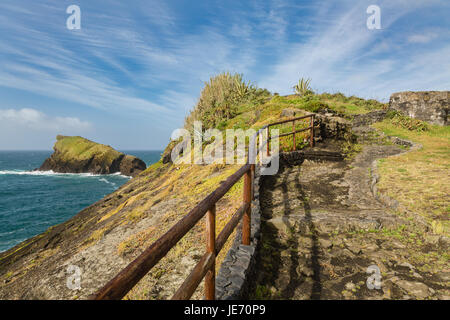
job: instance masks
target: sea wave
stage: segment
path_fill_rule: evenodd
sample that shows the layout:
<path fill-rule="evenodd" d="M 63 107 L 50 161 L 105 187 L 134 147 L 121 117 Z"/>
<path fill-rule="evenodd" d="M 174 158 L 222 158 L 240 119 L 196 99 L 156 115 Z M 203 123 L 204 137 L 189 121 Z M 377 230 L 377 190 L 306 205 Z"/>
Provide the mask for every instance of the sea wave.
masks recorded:
<path fill-rule="evenodd" d="M 21 175 L 44 176 L 67 176 L 88 177 L 92 177 L 115 176 L 120 176 L 126 178 L 131 179 L 131 177 L 124 175 L 123 176 L 120 172 L 112 174 L 104 174 L 82 173 L 61 173 L 55 172 L 51 170 L 47 171 L 35 171 L 13 170 L 0 170 L 0 175 Z"/>
<path fill-rule="evenodd" d="M 111 182 L 104 178 L 101 178 L 98 180 L 106 183 L 109 184 L 115 188 L 117 187 L 117 184 L 113 182 Z"/>

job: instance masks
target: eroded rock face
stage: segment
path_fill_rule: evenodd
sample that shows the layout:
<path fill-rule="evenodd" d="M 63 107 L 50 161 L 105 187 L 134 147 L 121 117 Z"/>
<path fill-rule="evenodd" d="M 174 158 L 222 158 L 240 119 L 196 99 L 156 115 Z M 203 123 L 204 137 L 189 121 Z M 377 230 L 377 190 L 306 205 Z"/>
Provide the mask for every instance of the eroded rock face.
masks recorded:
<path fill-rule="evenodd" d="M 429 122 L 438 125 L 448 125 L 449 123 L 448 119 L 450 104 L 450 91 L 428 91 L 424 92 L 401 92 L 392 94 L 390 100 L 390 108 L 401 112 L 410 117 Z"/>
<path fill-rule="evenodd" d="M 140 159 L 134 156 L 129 155 L 125 155 L 120 161 L 119 170 L 122 174 L 129 176 L 134 176 L 146 169 L 146 164 Z"/>
<path fill-rule="evenodd" d="M 348 135 L 351 131 L 352 125 L 350 121 L 341 117 L 334 115 L 330 113 L 324 114 L 316 114 L 316 125 L 318 124 L 320 129 L 319 130 L 320 134 L 322 138 L 330 138 L 340 140 L 346 140 Z"/>

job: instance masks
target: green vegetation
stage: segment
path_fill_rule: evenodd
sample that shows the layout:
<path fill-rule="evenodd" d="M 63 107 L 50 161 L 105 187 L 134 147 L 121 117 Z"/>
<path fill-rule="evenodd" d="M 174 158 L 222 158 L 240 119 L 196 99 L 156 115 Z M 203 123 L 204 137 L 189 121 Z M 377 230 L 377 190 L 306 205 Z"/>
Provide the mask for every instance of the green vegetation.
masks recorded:
<path fill-rule="evenodd" d="M 430 130 L 430 126 L 427 122 L 412 118 L 409 117 L 404 115 L 397 111 L 393 110 L 390 110 L 387 115 L 393 125 L 400 128 L 406 129 L 410 131 L 414 131 L 421 132 L 428 131 Z"/>
<path fill-rule="evenodd" d="M 272 294 L 270 288 L 269 288 L 266 286 L 262 285 L 258 285 L 255 290 L 252 297 L 250 298 L 253 300 L 266 300 L 271 298 Z"/>
<path fill-rule="evenodd" d="M 311 88 L 310 85 L 311 79 L 307 79 L 301 78 L 298 82 L 293 88 L 295 93 L 299 95 L 299 96 L 303 96 L 310 95 L 314 93 Z"/>
<path fill-rule="evenodd" d="M 56 144 L 55 144 L 54 148 L 58 153 L 58 158 L 63 161 L 69 162 L 86 160 L 91 159 L 94 155 L 96 159 L 101 159 L 104 164 L 109 166 L 116 159 L 122 154 L 111 147 L 101 144 L 96 143 L 87 139 L 77 136 L 64 136 L 58 135 Z"/>
<path fill-rule="evenodd" d="M 281 96 L 277 95 L 272 96 L 268 95 L 264 95 L 264 99 L 258 104 L 254 102 L 246 102 L 238 103 L 232 107 L 234 110 L 232 118 L 223 118 L 218 121 L 216 128 L 222 131 L 229 129 L 246 129 L 251 128 L 258 129 L 264 125 L 283 119 L 282 114 L 283 110 L 288 109 L 298 110 L 300 116 L 309 112 L 316 112 L 330 110 L 349 117 L 358 114 L 367 113 L 374 110 L 386 108 L 385 104 L 372 100 L 366 100 L 354 97 L 347 98 L 342 94 L 331 94 L 325 93 L 323 94 L 313 94 L 300 97 L 297 95 Z M 172 141 L 171 145 L 177 144 Z M 197 113 L 195 108 L 193 114 Z M 189 119 L 193 118 L 192 114 Z M 197 117 L 194 119 L 201 119 Z"/>
<path fill-rule="evenodd" d="M 423 146 L 421 149 L 415 150 L 399 156 L 384 159 L 378 163 L 381 179 L 378 185 L 380 191 L 399 201 L 407 210 L 423 216 L 430 224 L 435 233 L 449 235 L 450 231 L 450 224 L 448 220 L 448 216 L 450 205 L 450 178 L 448 174 L 450 167 L 450 126 L 442 127 L 423 123 L 418 120 L 412 119 L 404 121 L 403 116 L 396 115 L 373 126 L 391 136 L 395 136 L 419 143 Z"/>
<path fill-rule="evenodd" d="M 329 94 L 331 93 L 323 93 L 318 95 L 321 100 L 326 101 L 332 101 L 335 107 L 335 108 L 339 108 L 343 107 L 346 109 L 351 109 L 349 113 L 365 113 L 379 109 L 387 109 L 388 105 L 386 103 L 382 103 L 376 100 L 372 99 L 367 100 L 354 96 L 348 97 L 341 93 Z"/>
<path fill-rule="evenodd" d="M 238 105 L 247 104 L 255 105 L 261 102 L 261 100 L 271 95 L 267 90 L 259 89 L 249 82 L 245 82 L 241 74 L 232 74 L 225 72 L 210 78 L 209 82 L 206 82 L 196 106 L 189 116 L 185 119 L 185 128 L 191 128 L 195 120 L 201 121 L 206 128 L 216 127 L 222 121 L 235 117 L 238 112 Z"/>
<path fill-rule="evenodd" d="M 322 111 L 333 112 L 350 119 L 356 114 L 361 114 L 380 109 L 384 109 L 388 106 L 375 100 L 366 100 L 352 96 L 348 97 L 341 93 L 331 94 L 327 93 L 316 94 L 310 90 L 310 79 L 301 79 L 295 87 L 299 94 L 287 96 L 271 95 L 267 90 L 258 88 L 249 82 L 245 82 L 241 74 L 232 74 L 227 72 L 216 75 L 209 80 L 202 91 L 198 102 L 190 114 L 185 120 L 185 128 L 192 130 L 194 121 L 202 121 L 203 129 L 216 128 L 223 132 L 225 142 L 227 129 L 240 129 L 245 130 L 250 128 L 257 130 L 265 125 L 283 118 L 283 111 L 287 109 L 294 109 L 296 117 L 312 112 L 318 112 Z M 296 134 L 296 149 L 300 149 L 308 145 L 308 132 Z M 280 139 L 281 150 L 290 150 L 294 149 L 293 136 Z M 279 129 L 281 134 L 292 131 L 292 122 L 273 127 L 273 129 Z M 309 118 L 295 123 L 295 131 L 309 126 Z M 167 155 L 180 140 L 170 141 L 163 154 Z M 358 152 L 358 148 L 355 149 L 349 145 L 349 154 Z M 203 147 L 212 142 L 204 142 Z M 285 119 L 292 117 L 284 114 Z"/>
<path fill-rule="evenodd" d="M 191 210 L 202 199 L 217 188 L 224 180 L 238 169 L 241 165 L 172 165 L 161 160 L 151 166 L 143 173 L 86 211 L 85 215 L 77 220 L 67 233 L 75 235 L 82 240 L 74 244 L 78 252 L 103 241 L 108 241 L 111 253 L 129 260 L 153 243 Z M 348 118 L 375 110 L 386 108 L 386 104 L 373 100 L 366 100 L 355 97 L 347 97 L 340 93 L 307 94 L 286 96 L 272 95 L 267 91 L 244 81 L 242 75 L 223 73 L 210 79 L 206 84 L 192 113 L 186 118 L 185 127 L 190 128 L 194 120 L 203 121 L 204 129 L 214 127 L 224 132 L 228 129 L 257 129 L 272 122 L 292 117 L 284 110 L 289 110 L 300 116 L 310 112 L 333 111 Z M 434 232 L 446 234 L 448 227 L 446 217 L 450 211 L 448 170 L 450 166 L 450 129 L 431 126 L 426 130 L 420 130 L 422 124 L 409 124 L 397 114 L 374 126 L 386 133 L 422 143 L 425 148 L 397 157 L 388 158 L 380 162 L 381 181 L 378 186 L 381 192 L 385 192 L 414 212 L 418 212 L 429 218 Z M 168 298 L 166 284 L 176 283 L 173 279 L 192 267 L 184 261 L 197 260 L 196 256 L 201 256 L 204 251 L 204 219 L 202 219 L 130 293 L 127 298 Z M 113 161 L 120 153 L 108 146 L 97 144 L 84 138 L 59 136 L 55 148 L 64 159 L 89 159 L 94 155 L 105 157 L 106 161 Z M 241 204 L 243 178 L 217 203 L 216 222 L 216 234 L 220 233 Z M 383 231 L 373 230 L 367 232 L 373 235 L 413 240 L 417 243 L 421 240 L 403 227 Z M 270 287 L 261 286 L 256 289 L 255 299 L 277 298 Z M 349 158 L 361 150 L 361 145 L 356 144 L 349 138 L 344 148 Z M 110 232 L 116 228 L 133 229 L 129 236 L 115 239 Z M 218 270 L 234 238 L 233 234 L 218 256 L 216 266 Z M 296 134 L 296 149 L 304 148 L 309 132 Z M 282 150 L 293 149 L 293 136 L 282 138 L 280 142 Z M 281 134 L 292 131 L 292 122 L 274 127 L 279 129 Z M 295 122 L 295 130 L 309 126 L 308 120 Z M 272 268 L 271 255 L 262 257 L 265 267 Z M 171 141 L 166 149 L 171 150 L 178 141 Z M 301 86 L 309 88 L 309 80 Z M 161 292 L 154 292 L 152 288 L 160 288 Z M 274 250 L 270 254 L 275 255 L 280 253 Z M 261 241 L 262 245 L 267 247 L 267 242 Z M 174 269 L 179 273 L 174 276 Z"/>
<path fill-rule="evenodd" d="M 388 106 L 375 100 L 366 100 L 352 96 L 348 97 L 341 93 L 331 94 L 327 93 L 315 94 L 309 89 L 310 80 L 301 79 L 296 87 L 302 90 L 300 95 L 292 95 L 286 96 L 272 95 L 266 90 L 260 89 L 243 80 L 242 75 L 223 73 L 211 78 L 205 85 L 198 102 L 189 116 L 185 119 L 185 127 L 191 129 L 194 121 L 201 120 L 204 130 L 213 127 L 223 132 L 225 142 L 226 138 L 225 131 L 229 129 L 241 129 L 245 130 L 251 128 L 257 130 L 265 125 L 283 118 L 283 110 L 288 109 L 296 110 L 296 116 L 304 115 L 310 112 L 330 111 L 351 119 L 356 114 L 363 114 L 374 110 L 383 109 Z M 296 135 L 296 149 L 300 149 L 308 145 L 309 132 L 304 132 Z M 280 138 L 280 146 L 282 150 L 290 150 L 294 149 L 292 136 Z M 292 131 L 292 123 L 282 124 L 271 128 L 279 129 L 281 134 Z M 295 131 L 309 126 L 309 119 L 295 122 Z M 347 152 L 351 156 L 360 150 L 349 143 Z M 179 141 L 171 141 L 164 152 L 166 155 Z M 211 142 L 204 142 L 204 147 Z M 291 118 L 291 116 L 285 116 L 284 118 Z"/>

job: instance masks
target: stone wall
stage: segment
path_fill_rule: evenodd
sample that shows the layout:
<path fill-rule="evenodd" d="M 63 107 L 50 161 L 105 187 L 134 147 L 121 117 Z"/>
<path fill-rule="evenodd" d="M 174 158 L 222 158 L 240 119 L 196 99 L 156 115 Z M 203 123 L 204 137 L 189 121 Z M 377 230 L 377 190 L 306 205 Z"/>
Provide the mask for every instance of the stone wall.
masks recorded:
<path fill-rule="evenodd" d="M 401 112 L 407 116 L 439 125 L 449 125 L 448 115 L 449 117 L 450 99 L 450 91 L 428 91 L 426 92 L 401 92 L 392 94 L 390 100 L 390 108 Z"/>
<path fill-rule="evenodd" d="M 323 114 L 316 114 L 315 125 L 319 127 L 319 130 L 315 130 L 315 138 L 326 139 L 346 140 L 351 132 L 352 125 L 350 121 L 342 117 L 337 116 L 331 113 L 327 113 Z"/>
<path fill-rule="evenodd" d="M 260 237 L 261 214 L 259 200 L 259 191 L 261 178 L 258 164 L 255 169 L 254 188 L 254 200 L 252 201 L 251 222 L 251 243 L 249 246 L 241 244 L 242 236 L 242 223 L 239 224 L 234 241 L 225 258 L 221 265 L 219 272 L 216 278 L 216 300 L 234 300 L 241 299 L 242 296 L 246 296 L 250 287 L 250 279 L 254 278 L 256 253 Z"/>
<path fill-rule="evenodd" d="M 376 110 L 371 112 L 363 114 L 358 114 L 353 117 L 353 124 L 352 122 L 353 127 L 366 126 L 368 126 L 374 123 L 381 121 L 385 119 L 387 115 L 387 110 Z"/>
<path fill-rule="evenodd" d="M 350 121 L 342 117 L 335 112 L 331 110 L 323 110 L 320 112 L 315 114 L 315 125 L 317 129 L 315 132 L 315 138 L 319 141 L 325 139 L 332 139 L 345 140 L 347 136 L 351 131 L 352 125 Z M 311 112 L 307 112 L 301 109 L 291 108 L 287 108 L 282 110 L 281 117 L 292 118 L 312 114 Z"/>

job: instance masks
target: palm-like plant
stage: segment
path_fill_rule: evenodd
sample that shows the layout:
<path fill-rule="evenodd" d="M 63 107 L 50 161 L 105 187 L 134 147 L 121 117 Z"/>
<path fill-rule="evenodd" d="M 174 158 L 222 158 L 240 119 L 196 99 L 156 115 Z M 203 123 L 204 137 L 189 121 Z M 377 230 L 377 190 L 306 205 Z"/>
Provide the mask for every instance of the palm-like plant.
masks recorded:
<path fill-rule="evenodd" d="M 293 88 L 296 94 L 303 96 L 309 94 L 313 93 L 312 92 L 310 85 L 311 79 L 307 79 L 301 78 L 298 83 Z"/>
<path fill-rule="evenodd" d="M 249 80 L 248 83 L 244 82 L 240 76 L 240 78 L 236 77 L 235 79 L 235 83 L 237 95 L 239 99 L 244 98 L 249 92 L 251 88 L 251 84 Z"/>

